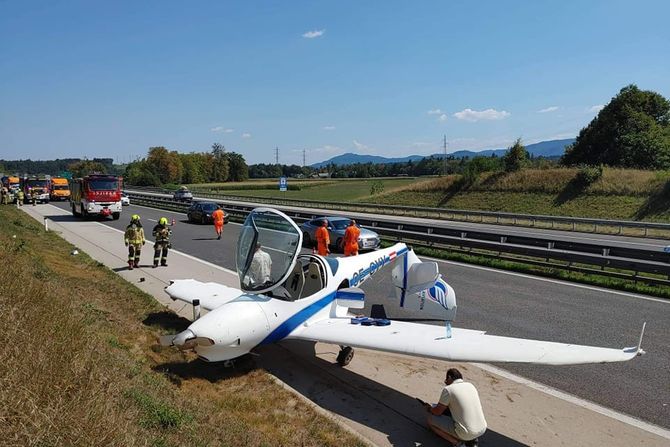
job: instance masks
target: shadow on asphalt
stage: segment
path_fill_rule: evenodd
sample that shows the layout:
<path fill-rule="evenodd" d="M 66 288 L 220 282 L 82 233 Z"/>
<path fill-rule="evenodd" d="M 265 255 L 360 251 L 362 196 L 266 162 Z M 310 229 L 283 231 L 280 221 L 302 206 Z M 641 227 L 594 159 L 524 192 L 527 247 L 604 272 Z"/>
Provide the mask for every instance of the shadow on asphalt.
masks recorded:
<path fill-rule="evenodd" d="M 191 240 L 198 241 L 202 241 L 217 240 L 217 239 L 216 235 L 215 237 L 207 238 L 194 238 Z"/>
<path fill-rule="evenodd" d="M 426 425 L 426 413 L 413 396 L 408 395 L 318 357 L 314 353 L 314 343 L 294 341 L 281 342 L 290 348 L 279 345 L 270 345 L 261 348 L 258 363 L 276 377 L 322 408 L 375 430 L 386 435 L 390 444 L 401 446 L 409 445 L 438 446 L 449 445 L 446 441 L 429 431 Z M 479 447 L 520 447 L 526 445 L 489 429 L 479 440 Z M 389 410 L 396 414 L 395 423 L 389 419 Z"/>

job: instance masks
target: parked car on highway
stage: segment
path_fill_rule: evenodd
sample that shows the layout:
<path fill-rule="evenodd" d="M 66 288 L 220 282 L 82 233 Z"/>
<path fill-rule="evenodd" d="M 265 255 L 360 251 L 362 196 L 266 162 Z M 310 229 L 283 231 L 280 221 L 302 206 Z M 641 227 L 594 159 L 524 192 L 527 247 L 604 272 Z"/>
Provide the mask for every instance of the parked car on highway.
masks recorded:
<path fill-rule="evenodd" d="M 218 205 L 214 202 L 195 202 L 188 208 L 187 215 L 189 222 L 195 222 L 205 224 L 212 222 L 211 214 L 216 210 Z M 230 218 L 229 214 L 224 210 L 224 223 L 227 224 Z"/>
<path fill-rule="evenodd" d="M 312 246 L 315 242 L 315 234 L 316 230 L 325 218 L 328 222 L 328 229 L 330 236 L 331 246 L 341 251 L 343 249 L 342 242 L 346 228 L 349 224 L 351 219 L 343 217 L 333 216 L 327 217 L 319 217 L 301 224 L 301 229 L 303 232 L 303 241 L 306 246 Z M 380 236 L 375 232 L 357 225 L 360 229 L 359 244 L 359 250 L 373 250 L 379 247 L 380 243 Z"/>
<path fill-rule="evenodd" d="M 124 192 L 122 192 L 121 195 L 121 202 L 122 206 L 129 206 L 130 204 L 130 199 L 128 195 Z"/>
<path fill-rule="evenodd" d="M 193 198 L 192 194 L 186 187 L 182 186 L 179 190 L 175 191 L 173 195 L 173 199 L 177 201 L 191 202 Z"/>

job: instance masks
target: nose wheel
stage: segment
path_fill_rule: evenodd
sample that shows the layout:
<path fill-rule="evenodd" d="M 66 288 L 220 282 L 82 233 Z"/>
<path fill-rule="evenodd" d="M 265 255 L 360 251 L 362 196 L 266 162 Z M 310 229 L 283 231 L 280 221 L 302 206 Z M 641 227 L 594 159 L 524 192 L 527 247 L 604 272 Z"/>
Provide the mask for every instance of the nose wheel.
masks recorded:
<path fill-rule="evenodd" d="M 337 363 L 342 367 L 346 366 L 350 363 L 354 356 L 354 348 L 347 346 L 340 346 L 341 349 L 337 357 Z"/>

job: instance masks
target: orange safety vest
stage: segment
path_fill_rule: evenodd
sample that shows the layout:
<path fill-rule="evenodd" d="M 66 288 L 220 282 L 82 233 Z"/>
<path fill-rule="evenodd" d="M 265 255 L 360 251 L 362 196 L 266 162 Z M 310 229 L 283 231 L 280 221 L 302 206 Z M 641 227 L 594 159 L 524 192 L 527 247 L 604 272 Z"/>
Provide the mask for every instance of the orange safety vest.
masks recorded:
<path fill-rule="evenodd" d="M 349 225 L 345 231 L 343 245 L 343 250 L 346 257 L 350 255 L 358 252 L 359 248 L 358 243 L 358 239 L 360 235 L 360 229 L 353 225 Z"/>
<path fill-rule="evenodd" d="M 319 227 L 315 233 L 315 237 L 317 241 L 317 248 L 319 255 L 326 256 L 327 254 L 328 247 L 330 243 L 329 233 L 326 227 Z"/>
<path fill-rule="evenodd" d="M 222 210 L 218 209 L 212 213 L 212 219 L 214 223 L 215 226 L 223 226 L 224 222 L 224 214 Z"/>

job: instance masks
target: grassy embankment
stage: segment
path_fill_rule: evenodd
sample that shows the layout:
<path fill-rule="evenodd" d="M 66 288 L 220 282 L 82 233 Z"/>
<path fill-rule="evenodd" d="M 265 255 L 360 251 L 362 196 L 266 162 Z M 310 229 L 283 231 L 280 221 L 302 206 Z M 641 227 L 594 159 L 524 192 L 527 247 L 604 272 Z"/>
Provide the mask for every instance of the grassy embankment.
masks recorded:
<path fill-rule="evenodd" d="M 579 169 L 530 169 L 512 173 L 483 173 L 473 182 L 465 182 L 457 175 L 434 179 L 428 182 L 410 185 L 403 189 L 385 193 L 366 199 L 378 203 L 488 211 L 625 220 L 640 220 L 666 222 L 670 221 L 670 172 L 659 172 L 605 168 L 601 178 L 585 187 L 576 182 Z"/>
<path fill-rule="evenodd" d="M 3 264 L 0 275 L 0 435 L 3 445 L 112 445 L 116 446 L 293 445 L 361 445 L 359 441 L 328 419 L 314 413 L 308 405 L 275 383 L 267 373 L 254 367 L 250 360 L 245 367 L 232 370 L 200 362 L 173 350 L 155 346 L 159 334 L 182 330 L 189 322 L 166 311 L 152 298 L 84 254 L 70 256 L 71 246 L 53 233 L 45 233 L 38 223 L 13 207 L 0 206 L 0 248 Z"/>

